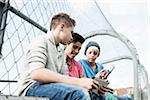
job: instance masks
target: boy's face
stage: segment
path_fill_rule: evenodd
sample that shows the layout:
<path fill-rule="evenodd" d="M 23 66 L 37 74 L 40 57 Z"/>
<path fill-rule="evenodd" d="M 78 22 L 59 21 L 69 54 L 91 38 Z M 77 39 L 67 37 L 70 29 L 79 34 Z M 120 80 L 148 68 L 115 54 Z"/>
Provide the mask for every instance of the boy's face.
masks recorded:
<path fill-rule="evenodd" d="M 93 61 L 94 63 L 97 57 L 98 57 L 100 52 L 98 48 L 94 46 L 92 46 L 88 48 L 86 52 L 86 56 L 89 62 L 93 63 Z"/>
<path fill-rule="evenodd" d="M 80 42 L 74 42 L 76 43 L 71 43 L 66 46 L 66 55 L 70 58 L 74 58 L 79 52 L 81 48 L 81 44 L 82 45 Z"/>
<path fill-rule="evenodd" d="M 71 43 L 72 41 L 72 35 L 74 27 L 62 27 L 62 29 L 60 33 L 60 42 L 65 45 Z"/>

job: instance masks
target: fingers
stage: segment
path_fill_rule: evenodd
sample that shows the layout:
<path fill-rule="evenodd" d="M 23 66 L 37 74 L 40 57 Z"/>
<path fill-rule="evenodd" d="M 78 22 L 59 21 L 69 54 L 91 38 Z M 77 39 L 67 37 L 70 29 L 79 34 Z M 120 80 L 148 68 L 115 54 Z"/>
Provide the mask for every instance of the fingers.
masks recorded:
<path fill-rule="evenodd" d="M 93 81 L 92 89 L 97 89 L 99 95 L 101 95 L 101 96 L 105 94 L 106 91 L 105 90 L 102 86 L 100 86 L 98 81 L 94 80 Z"/>
<path fill-rule="evenodd" d="M 109 76 L 109 71 L 107 70 L 106 69 L 103 77 L 103 79 L 107 79 L 108 74 Z"/>
<path fill-rule="evenodd" d="M 104 88 L 112 91 L 114 90 L 106 86 L 103 86 Z"/>
<path fill-rule="evenodd" d="M 100 96 L 104 95 L 106 91 L 100 87 L 98 90 L 98 92 Z"/>
<path fill-rule="evenodd" d="M 98 82 L 99 81 L 93 80 L 92 89 L 96 89 L 98 94 L 102 96 L 103 94 L 104 96 L 105 92 L 108 92 L 113 93 L 113 89 L 109 88 L 110 87 L 100 85 Z M 91 89 L 90 88 L 90 90 L 91 90 Z"/>
<path fill-rule="evenodd" d="M 101 96 L 102 96 L 106 93 L 104 92 L 98 91 L 98 95 Z"/>
<path fill-rule="evenodd" d="M 113 93 L 114 90 L 108 87 L 104 86 L 102 88 L 107 92 Z"/>
<path fill-rule="evenodd" d="M 99 86 L 99 82 L 94 79 L 93 78 L 93 83 L 97 85 L 98 86 Z"/>
<path fill-rule="evenodd" d="M 108 75 L 108 73 L 106 72 L 103 77 L 103 79 L 106 79 Z"/>
<path fill-rule="evenodd" d="M 104 80 L 108 83 L 107 84 L 108 86 L 109 82 L 108 80 Z"/>
<path fill-rule="evenodd" d="M 104 95 L 105 92 L 108 92 L 113 93 L 113 89 L 110 88 L 106 86 L 102 86 L 100 84 L 98 89 L 97 87 L 99 95 Z"/>
<path fill-rule="evenodd" d="M 107 78 L 108 72 L 108 70 L 104 70 L 100 73 L 99 78 L 103 79 Z"/>
<path fill-rule="evenodd" d="M 84 80 L 85 86 L 84 87 L 89 91 L 94 88 L 97 89 L 99 88 L 99 84 L 96 80 L 92 79 L 86 78 L 87 81 Z"/>
<path fill-rule="evenodd" d="M 99 89 L 99 86 L 95 84 L 93 84 L 92 87 L 92 89 Z"/>

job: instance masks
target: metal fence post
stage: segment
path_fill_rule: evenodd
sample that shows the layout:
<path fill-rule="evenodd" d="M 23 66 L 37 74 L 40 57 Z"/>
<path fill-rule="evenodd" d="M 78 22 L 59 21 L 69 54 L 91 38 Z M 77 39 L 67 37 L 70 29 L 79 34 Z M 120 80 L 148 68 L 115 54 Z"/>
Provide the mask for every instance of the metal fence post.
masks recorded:
<path fill-rule="evenodd" d="M 5 2 L 5 0 L 0 0 L 0 59 L 2 56 L 2 47 L 4 35 L 6 25 L 7 15 L 7 11 L 8 13 L 7 9 L 9 5 L 9 1 Z"/>

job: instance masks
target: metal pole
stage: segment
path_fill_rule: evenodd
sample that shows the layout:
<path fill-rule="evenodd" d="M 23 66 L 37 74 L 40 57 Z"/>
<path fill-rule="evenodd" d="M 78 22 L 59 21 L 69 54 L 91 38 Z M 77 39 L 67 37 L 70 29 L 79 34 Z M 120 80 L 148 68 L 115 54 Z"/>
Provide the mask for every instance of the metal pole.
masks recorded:
<path fill-rule="evenodd" d="M 94 31 L 92 32 L 91 32 L 85 35 L 86 40 L 87 39 L 93 36 L 98 35 L 107 35 L 118 38 L 118 39 L 124 43 L 131 53 L 131 57 L 133 61 L 134 75 L 134 100 L 141 100 L 141 92 L 139 86 L 139 76 L 138 72 L 139 70 L 139 66 L 137 65 L 141 64 L 139 62 L 138 55 L 136 49 L 132 43 L 124 36 L 122 34 L 116 33 L 115 32 L 115 36 L 112 30 L 109 34 L 106 30 L 106 33 L 104 32 L 101 33 L 101 31 Z"/>
<path fill-rule="evenodd" d="M 6 82 L 4 83 L 8 82 L 8 83 L 12 82 L 17 83 L 17 80 L 0 80 L 0 82 Z"/>
<path fill-rule="evenodd" d="M 47 33 L 47 29 L 43 27 L 28 17 L 13 7 L 11 6 L 9 6 L 8 10 L 10 10 L 12 12 L 25 20 L 39 29 L 44 32 Z"/>
<path fill-rule="evenodd" d="M 121 56 L 117 57 L 114 57 L 114 58 L 102 61 L 101 60 L 102 64 L 105 64 L 117 61 L 125 59 L 127 60 L 131 60 L 133 59 L 129 56 Z"/>
<path fill-rule="evenodd" d="M 8 12 L 7 9 L 9 5 L 9 1 L 5 3 L 5 0 L 0 0 L 0 59 L 2 56 L 2 47 L 4 35 L 6 25 L 7 15 Z"/>

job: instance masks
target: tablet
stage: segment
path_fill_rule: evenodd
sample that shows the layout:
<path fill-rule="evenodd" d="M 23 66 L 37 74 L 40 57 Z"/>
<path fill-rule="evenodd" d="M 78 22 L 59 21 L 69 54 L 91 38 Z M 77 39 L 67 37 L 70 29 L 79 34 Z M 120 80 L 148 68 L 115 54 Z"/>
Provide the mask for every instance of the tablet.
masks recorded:
<path fill-rule="evenodd" d="M 95 77 L 95 80 L 98 81 L 99 85 L 102 86 L 107 86 L 108 84 L 109 83 L 104 80 L 97 77 Z"/>

